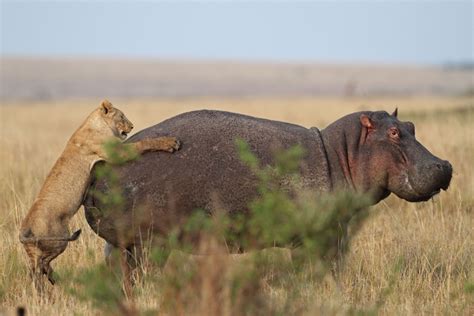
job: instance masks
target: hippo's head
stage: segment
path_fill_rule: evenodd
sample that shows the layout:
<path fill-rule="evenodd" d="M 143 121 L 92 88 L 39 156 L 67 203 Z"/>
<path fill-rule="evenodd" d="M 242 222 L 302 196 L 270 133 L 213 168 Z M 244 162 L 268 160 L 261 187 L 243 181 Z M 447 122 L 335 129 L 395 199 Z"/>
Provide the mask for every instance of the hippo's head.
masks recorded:
<path fill-rule="evenodd" d="M 373 193 L 375 201 L 381 200 L 393 192 L 399 197 L 412 202 L 425 201 L 440 192 L 441 189 L 446 190 L 449 186 L 452 175 L 452 166 L 448 161 L 440 159 L 432 154 L 421 144 L 415 139 L 415 128 L 413 123 L 398 121 L 397 110 L 391 115 L 384 111 L 372 112 L 360 112 L 349 115 L 333 123 L 324 130 L 325 140 L 329 138 L 328 154 L 337 157 L 338 163 L 341 167 L 344 180 L 357 190 Z M 329 137 L 332 133 L 335 137 L 334 141 Z"/>

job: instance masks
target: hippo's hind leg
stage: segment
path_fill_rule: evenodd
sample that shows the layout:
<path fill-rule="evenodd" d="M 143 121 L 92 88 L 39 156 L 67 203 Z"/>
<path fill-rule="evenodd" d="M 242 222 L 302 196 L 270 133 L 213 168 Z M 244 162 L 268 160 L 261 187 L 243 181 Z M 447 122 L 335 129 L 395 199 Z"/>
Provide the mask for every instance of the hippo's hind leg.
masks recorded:
<path fill-rule="evenodd" d="M 132 270 L 142 270 L 140 269 L 144 262 L 143 253 L 141 247 L 137 246 L 131 246 L 126 249 L 127 253 L 127 261 L 129 265 Z M 113 245 L 107 242 L 104 247 L 104 256 L 105 262 L 108 267 L 112 268 L 117 265 L 120 260 L 121 254 L 121 250 Z"/>
<path fill-rule="evenodd" d="M 104 248 L 105 261 L 107 266 L 112 269 L 117 268 L 118 263 L 120 263 L 120 268 L 122 275 L 123 288 L 127 298 L 131 298 L 133 285 L 135 284 L 135 281 L 141 279 L 143 259 L 143 255 L 141 247 L 139 245 L 135 245 L 125 248 L 118 248 L 107 242 Z"/>
<path fill-rule="evenodd" d="M 120 262 L 120 267 L 121 265 L 123 287 L 125 294 L 128 299 L 132 299 L 132 277 L 131 272 L 132 270 L 128 262 L 129 254 L 129 253 L 128 249 L 121 249 Z"/>
<path fill-rule="evenodd" d="M 116 261 L 117 261 L 118 255 L 118 248 L 107 242 L 106 243 L 104 247 L 104 256 L 105 262 L 108 267 L 112 267 L 114 266 Z"/>

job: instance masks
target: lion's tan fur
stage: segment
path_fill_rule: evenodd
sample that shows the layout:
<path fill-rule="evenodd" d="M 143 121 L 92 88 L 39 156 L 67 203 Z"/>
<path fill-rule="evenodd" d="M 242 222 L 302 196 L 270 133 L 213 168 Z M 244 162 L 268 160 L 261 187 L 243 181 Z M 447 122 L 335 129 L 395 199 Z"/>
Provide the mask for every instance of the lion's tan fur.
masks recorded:
<path fill-rule="evenodd" d="M 63 152 L 58 159 L 47 177 L 38 195 L 21 225 L 20 239 L 23 243 L 30 260 L 33 272 L 50 276 L 52 270 L 49 265 L 52 260 L 65 250 L 68 244 L 66 240 L 51 241 L 51 238 L 65 239 L 69 237 L 68 223 L 75 214 L 82 203 L 83 196 L 88 186 L 91 168 L 98 161 L 107 159 L 103 146 L 104 142 L 114 138 L 123 140 L 133 127 L 132 123 L 127 119 L 121 111 L 113 107 L 109 101 L 104 100 L 99 108 L 92 112 L 83 123 L 75 132 L 69 140 Z M 163 150 L 172 152 L 178 148 L 179 144 L 174 137 L 160 137 L 131 144 L 138 153 L 150 150 Z M 29 238 L 36 242 L 24 242 Z"/>

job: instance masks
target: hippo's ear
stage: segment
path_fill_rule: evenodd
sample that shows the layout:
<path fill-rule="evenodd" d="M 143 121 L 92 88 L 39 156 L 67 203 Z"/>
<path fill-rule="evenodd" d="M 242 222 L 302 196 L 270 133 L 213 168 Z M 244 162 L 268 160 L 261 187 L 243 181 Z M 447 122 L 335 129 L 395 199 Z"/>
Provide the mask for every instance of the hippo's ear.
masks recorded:
<path fill-rule="evenodd" d="M 104 113 L 105 114 L 106 114 L 113 109 L 113 106 L 111 102 L 105 99 L 104 99 L 101 104 L 101 107 Z"/>
<path fill-rule="evenodd" d="M 374 125 L 372 119 L 371 121 L 370 117 L 365 114 L 362 114 L 360 117 L 360 121 L 362 125 L 368 129 L 374 129 Z"/>
<path fill-rule="evenodd" d="M 398 115 L 398 106 L 391 115 L 395 117 L 399 116 Z"/>

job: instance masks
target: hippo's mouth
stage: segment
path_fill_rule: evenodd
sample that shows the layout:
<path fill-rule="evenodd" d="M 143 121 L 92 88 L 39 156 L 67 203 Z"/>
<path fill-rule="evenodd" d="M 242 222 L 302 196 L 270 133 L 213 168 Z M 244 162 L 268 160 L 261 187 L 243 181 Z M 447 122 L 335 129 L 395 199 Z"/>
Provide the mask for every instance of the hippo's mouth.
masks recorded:
<path fill-rule="evenodd" d="M 404 174 L 400 182 L 404 185 L 398 186 L 398 190 L 394 192 L 397 196 L 410 202 L 423 202 L 429 200 L 442 191 L 440 190 L 446 190 L 447 186 L 444 185 L 440 186 L 436 186 L 429 188 L 426 190 L 422 190 L 414 184 L 413 179 L 409 176 L 408 172 Z"/>
<path fill-rule="evenodd" d="M 414 194 L 415 195 L 405 199 L 411 202 L 422 202 L 430 200 L 433 197 L 441 192 L 441 189 L 445 191 L 446 190 L 448 186 L 443 186 L 427 193 L 421 193 L 417 191 L 411 181 L 410 176 L 407 175 L 406 182 L 406 183 L 410 189 Z"/>
<path fill-rule="evenodd" d="M 434 191 L 427 195 L 427 199 L 426 197 L 425 201 L 428 200 L 441 192 L 441 189 L 438 189 Z"/>
<path fill-rule="evenodd" d="M 441 190 L 439 189 L 427 194 L 423 195 L 419 195 L 408 199 L 407 200 L 411 202 L 424 202 L 429 200 L 435 196 L 435 195 L 439 194 Z"/>
<path fill-rule="evenodd" d="M 403 176 L 404 176 L 402 188 L 403 194 L 403 198 L 409 201 L 414 202 L 426 201 L 438 194 L 443 190 L 446 191 L 450 184 L 452 177 L 452 166 L 448 161 L 435 160 L 435 162 L 430 164 L 418 166 L 406 171 Z"/>

